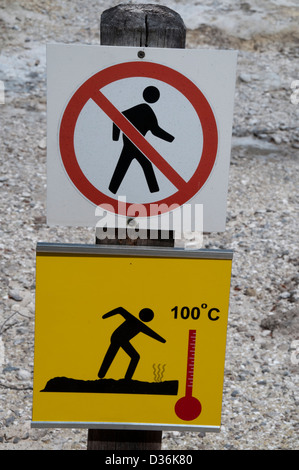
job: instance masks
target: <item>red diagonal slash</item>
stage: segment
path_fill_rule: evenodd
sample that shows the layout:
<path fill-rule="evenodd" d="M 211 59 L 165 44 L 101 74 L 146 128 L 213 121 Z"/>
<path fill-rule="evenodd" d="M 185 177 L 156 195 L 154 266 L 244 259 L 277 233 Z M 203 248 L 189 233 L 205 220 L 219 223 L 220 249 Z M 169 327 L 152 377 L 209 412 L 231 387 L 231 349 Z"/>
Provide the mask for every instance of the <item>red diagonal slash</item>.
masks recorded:
<path fill-rule="evenodd" d="M 126 118 L 99 90 L 97 93 L 94 93 L 91 98 L 107 115 L 116 125 L 147 158 L 159 169 L 178 190 L 181 190 L 187 183 L 173 168 L 152 146 L 144 137 Z"/>

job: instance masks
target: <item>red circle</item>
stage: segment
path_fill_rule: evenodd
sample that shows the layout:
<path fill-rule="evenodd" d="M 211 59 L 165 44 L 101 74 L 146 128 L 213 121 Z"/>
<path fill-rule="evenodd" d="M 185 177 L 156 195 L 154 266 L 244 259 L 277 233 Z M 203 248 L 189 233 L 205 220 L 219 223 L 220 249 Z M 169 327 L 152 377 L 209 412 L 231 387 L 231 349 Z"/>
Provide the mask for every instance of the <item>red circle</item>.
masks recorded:
<path fill-rule="evenodd" d="M 193 175 L 184 187 L 165 199 L 151 203 L 142 204 L 146 209 L 148 216 L 156 215 L 153 211 L 153 207 L 164 204 L 164 208 L 159 208 L 159 214 L 174 209 L 169 206 L 176 204 L 181 206 L 191 199 L 202 187 L 208 178 L 215 163 L 218 145 L 218 135 L 216 121 L 212 110 L 206 98 L 193 82 L 177 71 L 161 64 L 146 62 L 127 62 L 114 65 L 98 72 L 81 85 L 68 102 L 61 121 L 59 136 L 60 151 L 63 164 L 68 175 L 75 186 L 83 196 L 96 205 L 109 204 L 114 208 L 115 213 L 126 215 L 128 207 L 133 203 L 118 204 L 118 200 L 111 198 L 97 189 L 86 177 L 79 166 L 74 149 L 74 133 L 77 120 L 81 111 L 92 95 L 103 87 L 118 80 L 135 77 L 142 77 L 160 80 L 172 86 L 184 95 L 194 108 L 201 123 L 203 135 L 203 146 L 202 153 L 199 159 L 199 163 Z"/>

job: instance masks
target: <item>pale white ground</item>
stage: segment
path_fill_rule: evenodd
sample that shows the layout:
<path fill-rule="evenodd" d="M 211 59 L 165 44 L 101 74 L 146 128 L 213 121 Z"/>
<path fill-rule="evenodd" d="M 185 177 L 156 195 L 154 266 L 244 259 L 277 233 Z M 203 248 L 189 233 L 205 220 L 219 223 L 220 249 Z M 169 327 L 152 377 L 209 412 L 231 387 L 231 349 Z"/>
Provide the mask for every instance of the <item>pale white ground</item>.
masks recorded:
<path fill-rule="evenodd" d="M 180 0 L 162 3 L 179 12 L 188 27 L 187 47 L 233 48 L 239 50 L 228 207 L 227 227 L 224 234 L 205 235 L 204 242 L 205 247 L 232 248 L 235 252 L 234 257 L 223 398 L 222 428 L 219 434 L 168 432 L 163 433 L 163 449 L 187 450 L 192 449 L 298 449 L 298 364 L 299 360 L 298 299 L 298 161 L 299 135 L 298 124 L 299 106 L 295 80 L 299 80 L 298 59 L 298 3 L 294 1 L 270 0 L 241 2 L 209 0 L 198 1 Z M 4 85 L 0 103 L 1 213 L 0 391 L 0 449 L 86 449 L 87 430 L 31 429 L 32 384 L 34 341 L 35 249 L 36 241 L 94 243 L 94 230 L 48 227 L 45 222 L 46 156 L 46 70 L 45 45 L 49 42 L 99 44 L 99 24 L 102 11 L 119 3 L 115 1 L 2 0 L 0 4 L 0 79 Z"/>

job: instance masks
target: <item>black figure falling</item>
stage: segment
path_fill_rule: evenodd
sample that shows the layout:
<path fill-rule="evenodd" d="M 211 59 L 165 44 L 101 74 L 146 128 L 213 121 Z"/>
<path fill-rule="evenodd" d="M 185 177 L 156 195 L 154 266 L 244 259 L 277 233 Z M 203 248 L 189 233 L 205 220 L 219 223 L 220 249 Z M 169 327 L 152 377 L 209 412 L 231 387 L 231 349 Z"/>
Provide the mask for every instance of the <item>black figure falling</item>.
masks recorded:
<path fill-rule="evenodd" d="M 144 154 L 123 134 L 123 147 L 109 186 L 109 190 L 114 194 L 116 194 L 130 165 L 135 158 L 141 166 L 143 170 L 150 192 L 158 192 L 159 188 L 152 164 Z M 175 138 L 160 127 L 155 114 L 151 107 L 147 104 L 143 103 L 126 110 L 122 113 L 144 137 L 149 130 L 155 136 L 165 141 L 172 142 Z M 158 89 L 152 85 L 144 89 L 143 96 L 144 100 L 148 103 L 155 103 L 160 98 L 160 93 Z M 120 134 L 120 129 L 113 123 L 113 140 L 118 141 Z"/>
<path fill-rule="evenodd" d="M 154 316 L 154 314 L 152 310 L 148 308 L 143 308 L 139 313 L 139 319 L 134 316 L 122 307 L 118 307 L 103 315 L 103 319 L 119 314 L 123 316 L 125 320 L 113 333 L 111 337 L 111 343 L 107 351 L 98 374 L 98 378 L 104 378 L 116 355 L 120 348 L 121 348 L 128 354 L 131 359 L 129 366 L 125 375 L 125 379 L 130 380 L 132 377 L 139 362 L 140 356 L 129 341 L 138 334 L 143 333 L 164 344 L 167 341 L 142 322 L 148 322 L 152 320 Z"/>

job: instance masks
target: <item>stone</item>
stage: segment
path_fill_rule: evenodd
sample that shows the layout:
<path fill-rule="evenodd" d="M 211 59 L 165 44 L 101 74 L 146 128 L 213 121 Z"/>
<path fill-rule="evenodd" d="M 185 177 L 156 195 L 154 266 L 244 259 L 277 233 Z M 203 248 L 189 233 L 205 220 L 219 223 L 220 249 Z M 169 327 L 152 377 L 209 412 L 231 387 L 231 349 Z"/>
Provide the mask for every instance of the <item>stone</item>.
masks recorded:
<path fill-rule="evenodd" d="M 13 290 L 9 290 L 8 295 L 9 298 L 18 302 L 22 301 L 23 298 L 18 291 Z"/>

